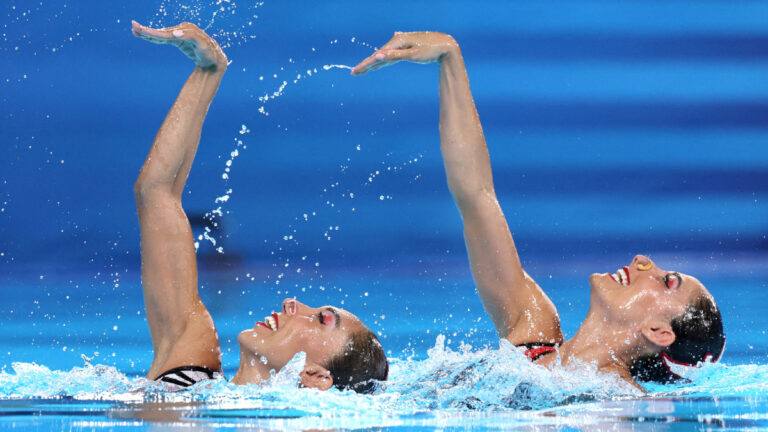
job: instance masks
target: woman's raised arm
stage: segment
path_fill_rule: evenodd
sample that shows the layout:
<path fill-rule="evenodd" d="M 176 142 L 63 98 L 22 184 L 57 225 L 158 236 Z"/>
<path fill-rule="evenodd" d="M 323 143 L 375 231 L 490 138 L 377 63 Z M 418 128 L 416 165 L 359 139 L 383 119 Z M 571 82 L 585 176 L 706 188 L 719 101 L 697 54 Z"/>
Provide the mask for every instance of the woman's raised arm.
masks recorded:
<path fill-rule="evenodd" d="M 182 194 L 199 142 L 204 119 L 227 66 L 227 59 L 215 41 L 194 25 L 187 23 L 164 29 L 151 29 L 134 22 L 132 28 L 133 35 L 154 43 L 174 45 L 195 62 L 196 66 L 184 85 L 158 132 L 134 186 L 141 233 L 142 283 L 147 316 L 154 349 L 154 359 L 147 376 L 154 380 L 162 373 L 179 366 L 201 366 L 216 371 L 221 369 L 220 347 L 212 318 L 199 296 L 197 282 L 197 267 L 192 230 L 181 203 Z"/>
<path fill-rule="evenodd" d="M 352 74 L 359 75 L 403 60 L 420 63 L 438 62 L 439 66 L 440 124 L 441 149 L 449 188 L 462 216 L 466 243 L 472 272 L 480 297 L 500 336 L 515 344 L 534 342 L 563 342 L 556 308 L 536 283 L 523 270 L 508 224 L 498 203 L 494 188 L 488 152 L 482 128 L 470 89 L 468 78 L 459 46 L 451 36 L 435 32 L 415 32 L 411 33 L 398 33 L 385 45 L 354 68 Z"/>

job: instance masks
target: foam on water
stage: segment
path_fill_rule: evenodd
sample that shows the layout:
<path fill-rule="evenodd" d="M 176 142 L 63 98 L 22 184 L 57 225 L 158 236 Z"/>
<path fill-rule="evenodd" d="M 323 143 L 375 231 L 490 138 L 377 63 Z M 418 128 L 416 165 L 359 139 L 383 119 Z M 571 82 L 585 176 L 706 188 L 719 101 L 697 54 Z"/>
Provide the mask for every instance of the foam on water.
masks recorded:
<path fill-rule="evenodd" d="M 12 371 L 0 371 L 0 399 L 72 397 L 78 399 L 98 399 L 141 400 L 149 395 L 154 398 L 160 395 L 167 401 L 201 401 L 218 403 L 244 401 L 253 401 L 263 408 L 289 407 L 310 412 L 364 413 L 369 410 L 383 410 L 402 414 L 434 409 L 467 410 L 542 409 L 576 402 L 642 396 L 640 392 L 614 374 L 598 373 L 592 365 L 582 364 L 575 367 L 556 367 L 551 370 L 536 365 L 527 360 L 520 349 L 503 342 L 500 349 L 474 349 L 466 344 L 455 350 L 445 347 L 445 336 L 439 336 L 425 360 L 391 359 L 390 378 L 374 396 L 331 390 L 318 397 L 315 391 L 297 388 L 298 375 L 304 364 L 304 354 L 300 353 L 284 368 L 263 385 L 236 386 L 223 379 L 202 382 L 188 391 L 165 392 L 162 386 L 140 377 L 129 377 L 110 366 L 85 364 L 67 371 L 58 371 L 33 363 L 12 363 Z M 741 365 L 707 364 L 693 382 L 686 384 L 646 385 L 652 395 L 682 396 L 750 396 L 764 394 L 768 386 L 768 370 L 760 365 Z"/>
<path fill-rule="evenodd" d="M 659 405 L 654 409 L 669 409 L 669 400 L 725 400 L 732 396 L 754 401 L 758 409 L 768 386 L 768 369 L 755 365 L 739 365 L 707 364 L 692 383 L 648 386 L 650 393 L 646 396 L 614 374 L 599 374 L 594 366 L 556 367 L 551 370 L 533 364 L 525 358 L 520 349 L 503 342 L 500 349 L 475 349 L 465 344 L 455 351 L 446 347 L 444 336 L 439 337 L 425 360 L 391 359 L 390 379 L 373 396 L 332 390 L 326 392 L 296 387 L 305 359 L 304 353 L 297 354 L 291 362 L 262 385 L 237 386 L 223 379 L 204 381 L 184 391 L 167 392 L 163 386 L 140 377 L 129 377 L 108 366 L 87 364 L 67 371 L 57 371 L 32 363 L 14 363 L 11 371 L 0 371 L 0 400 L 39 399 L 50 401 L 72 399 L 85 402 L 106 401 L 109 409 L 146 409 L 148 405 L 161 410 L 169 403 L 188 407 L 187 417 L 215 419 L 228 418 L 262 422 L 291 420 L 291 427 L 352 427 L 410 425 L 442 425 L 471 424 L 479 418 L 508 426 L 517 422 L 530 425 L 539 422 L 573 425 L 574 421 L 590 423 L 605 421 L 605 406 L 615 404 L 617 410 L 632 410 L 634 406 Z M 629 414 L 642 417 L 642 410 Z M 743 411 L 739 415 L 760 415 Z"/>
<path fill-rule="evenodd" d="M 372 404 L 371 408 L 410 412 L 419 410 L 440 408 L 461 409 L 520 407 L 537 408 L 552 406 L 575 396 L 589 394 L 590 398 L 637 394 L 635 389 L 625 384 L 616 376 L 600 374 L 588 366 L 578 368 L 547 370 L 528 361 L 517 348 L 505 343 L 499 350 L 485 349 L 474 351 L 467 344 L 455 351 L 445 347 L 445 338 L 439 335 L 435 346 L 430 349 L 426 360 L 392 359 L 390 379 L 375 396 L 361 396 L 349 392 L 329 391 L 321 403 L 333 405 L 325 407 L 347 411 L 360 411 L 360 407 Z M 67 371 L 53 371 L 42 365 L 31 363 L 16 363 L 12 365 L 13 372 L 0 371 L 0 398 L 52 397 L 68 397 L 88 399 L 109 399 L 139 392 L 163 393 L 162 387 L 144 379 L 127 377 L 111 366 L 92 365 L 86 361 L 86 365 Z M 303 353 L 299 353 L 289 364 L 262 386 L 236 386 L 224 380 L 207 381 L 186 392 L 166 393 L 166 397 L 174 401 L 185 400 L 226 401 L 258 397 L 262 402 L 275 401 L 284 406 L 311 411 L 318 402 L 306 403 L 306 390 L 295 388 L 304 360 Z M 360 397 L 367 402 L 361 406 Z"/>

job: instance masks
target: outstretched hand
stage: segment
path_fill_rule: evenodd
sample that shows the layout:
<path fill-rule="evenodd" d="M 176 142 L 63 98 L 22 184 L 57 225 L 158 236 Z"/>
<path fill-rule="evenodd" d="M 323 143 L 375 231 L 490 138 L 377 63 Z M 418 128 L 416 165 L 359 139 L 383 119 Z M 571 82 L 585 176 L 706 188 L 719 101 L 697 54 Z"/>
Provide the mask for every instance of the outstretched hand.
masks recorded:
<path fill-rule="evenodd" d="M 203 68 L 219 71 L 224 71 L 228 63 L 228 59 L 216 41 L 195 25 L 187 22 L 171 27 L 159 29 L 155 29 L 140 25 L 137 21 L 132 21 L 132 33 L 136 36 L 157 44 L 171 44 L 176 46 L 199 66 Z"/>
<path fill-rule="evenodd" d="M 380 68 L 391 65 L 403 60 L 418 63 L 424 63 L 439 62 L 446 56 L 458 50 L 458 43 L 449 35 L 437 32 L 416 32 L 404 33 L 396 32 L 392 39 L 380 49 L 354 67 L 351 73 L 355 75 L 361 75 Z"/>

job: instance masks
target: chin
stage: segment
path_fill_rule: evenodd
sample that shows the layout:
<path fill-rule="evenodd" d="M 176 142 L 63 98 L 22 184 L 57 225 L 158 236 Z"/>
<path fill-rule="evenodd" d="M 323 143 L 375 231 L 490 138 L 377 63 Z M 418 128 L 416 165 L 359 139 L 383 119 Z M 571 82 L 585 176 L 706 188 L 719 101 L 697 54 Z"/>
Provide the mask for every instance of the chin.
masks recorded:
<path fill-rule="evenodd" d="M 591 299 L 590 304 L 595 305 L 597 299 L 599 303 L 605 304 L 606 300 L 605 291 L 608 289 L 609 285 L 606 280 L 606 278 L 610 279 L 609 275 L 598 273 L 594 273 L 589 277 L 590 289 L 590 295 Z M 610 282 L 613 282 L 611 278 Z"/>
<path fill-rule="evenodd" d="M 593 293 L 602 289 L 606 286 L 603 282 L 605 275 L 600 273 L 594 273 L 590 275 L 589 280 L 590 288 Z"/>
<path fill-rule="evenodd" d="M 237 341 L 241 347 L 253 347 L 255 340 L 254 335 L 256 334 L 254 329 L 245 329 L 238 334 Z"/>

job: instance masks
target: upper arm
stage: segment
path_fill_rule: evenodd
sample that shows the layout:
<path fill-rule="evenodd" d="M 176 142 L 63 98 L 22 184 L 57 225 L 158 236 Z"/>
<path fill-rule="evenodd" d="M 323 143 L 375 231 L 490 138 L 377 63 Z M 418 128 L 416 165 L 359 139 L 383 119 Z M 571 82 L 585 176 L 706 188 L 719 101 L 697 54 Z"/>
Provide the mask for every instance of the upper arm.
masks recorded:
<path fill-rule="evenodd" d="M 553 304 L 532 278 L 524 272 L 509 227 L 493 191 L 480 191 L 469 201 L 460 204 L 464 227 L 464 235 L 473 276 L 479 294 L 485 308 L 489 314 L 500 337 L 505 338 L 514 344 L 530 342 L 563 342 L 557 312 Z"/>
<path fill-rule="evenodd" d="M 136 196 L 141 232 L 142 283 L 147 316 L 155 352 L 155 358 L 149 376 L 160 373 L 165 369 L 183 365 L 198 365 L 219 369 L 220 365 L 218 337 L 209 313 L 199 296 L 197 286 L 197 268 L 193 237 L 189 223 L 178 199 L 171 194 L 158 193 Z"/>

